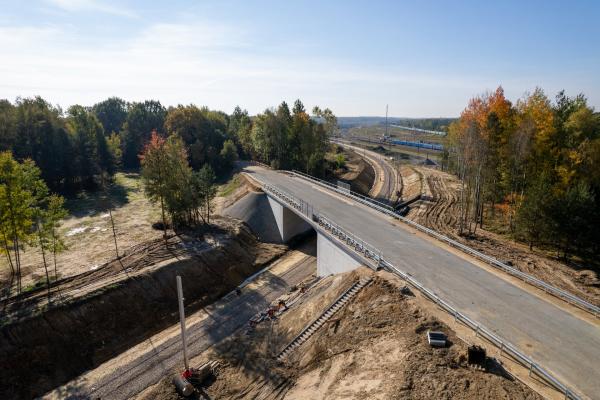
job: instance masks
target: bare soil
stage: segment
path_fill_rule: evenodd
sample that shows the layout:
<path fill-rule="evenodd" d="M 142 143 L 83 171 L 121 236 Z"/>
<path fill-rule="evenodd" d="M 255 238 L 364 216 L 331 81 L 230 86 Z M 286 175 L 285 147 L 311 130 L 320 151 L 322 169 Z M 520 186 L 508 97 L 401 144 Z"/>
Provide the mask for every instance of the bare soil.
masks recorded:
<path fill-rule="evenodd" d="M 431 200 L 419 202 L 412 205 L 408 217 L 426 226 L 444 234 L 477 250 L 494 257 L 503 262 L 508 263 L 520 270 L 543 280 L 555 286 L 568 291 L 596 305 L 600 305 L 600 271 L 594 266 L 568 264 L 546 252 L 536 249 L 532 251 L 526 246 L 502 235 L 483 229 L 478 228 L 475 234 L 469 237 L 458 235 L 457 227 L 459 211 L 459 203 L 460 183 L 455 176 L 438 170 L 421 166 L 405 166 L 399 170 L 403 175 L 403 180 L 407 182 L 405 175 L 412 179 L 415 170 L 420 176 L 421 190 L 424 195 L 430 192 Z M 416 182 L 413 187 L 417 187 Z"/>
<path fill-rule="evenodd" d="M 421 177 L 414 168 L 407 164 L 402 164 L 399 168 L 399 172 L 402 177 L 402 189 L 401 196 L 404 201 L 410 200 L 422 194 L 422 181 Z"/>
<path fill-rule="evenodd" d="M 162 237 L 162 232 L 151 228 L 151 224 L 161 219 L 158 206 L 151 204 L 144 194 L 139 173 L 119 173 L 115 175 L 115 184 L 109 193 L 108 199 L 100 192 L 82 192 L 67 200 L 66 205 L 70 214 L 61 224 L 60 232 L 64 237 L 68 249 L 57 256 L 57 267 L 59 277 L 65 278 L 87 272 L 93 271 L 116 256 L 111 225 L 108 210 L 112 205 L 118 245 L 121 253 L 135 245 Z M 37 248 L 27 247 L 22 254 L 23 287 L 31 286 L 35 283 L 46 279 L 41 256 Z M 9 270 L 4 257 L 0 261 L 0 284 L 5 285 L 9 279 Z M 49 257 L 50 269 L 54 276 L 52 258 Z"/>
<path fill-rule="evenodd" d="M 221 362 L 216 378 L 205 383 L 197 394 L 197 398 L 239 399 L 252 398 L 277 399 L 361 399 L 365 398 L 386 399 L 540 399 L 541 397 L 515 379 L 495 360 L 489 359 L 480 367 L 468 366 L 466 360 L 466 344 L 459 339 L 451 329 L 424 311 L 415 297 L 401 294 L 398 281 L 392 282 L 377 274 L 373 283 L 365 288 L 282 363 L 275 361 L 274 356 L 308 323 L 318 317 L 335 298 L 362 275 L 373 274 L 371 270 L 363 269 L 346 274 L 324 278 L 305 293 L 301 299 L 275 320 L 262 322 L 249 334 L 244 331 L 222 342 L 194 361 L 198 365 L 210 359 Z M 140 398 L 162 400 L 179 398 L 167 377 L 143 394 Z M 428 345 L 425 334 L 428 329 L 444 331 L 448 335 L 450 345 L 445 348 L 433 348 Z"/>
<path fill-rule="evenodd" d="M 362 156 L 351 150 L 340 147 L 343 151 L 346 161 L 344 168 L 333 171 L 330 180 L 334 181 L 341 180 L 351 183 L 351 190 L 364 195 L 368 195 L 372 190 L 375 184 L 375 176 L 376 174 L 372 164 L 364 160 Z"/>
<path fill-rule="evenodd" d="M 3 371 L 0 392 L 0 398 L 31 398 L 63 383 L 123 351 L 149 336 L 173 324 L 177 319 L 176 294 L 174 288 L 175 275 L 181 275 L 186 282 L 185 298 L 196 309 L 212 302 L 231 290 L 246 278 L 285 252 L 286 246 L 260 243 L 244 223 L 225 218 L 215 218 L 212 227 L 171 237 L 166 245 L 161 238 L 140 243 L 120 259 L 104 264 L 97 269 L 59 280 L 60 290 L 48 306 L 45 289 L 25 293 L 15 302 L 9 302 L 0 327 L 0 367 Z"/>

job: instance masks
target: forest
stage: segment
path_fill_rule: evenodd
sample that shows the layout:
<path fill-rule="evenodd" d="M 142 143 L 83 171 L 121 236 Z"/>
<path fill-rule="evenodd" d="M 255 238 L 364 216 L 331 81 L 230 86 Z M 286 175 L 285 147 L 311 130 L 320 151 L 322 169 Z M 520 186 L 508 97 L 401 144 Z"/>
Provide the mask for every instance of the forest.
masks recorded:
<path fill-rule="evenodd" d="M 337 127 L 337 119 L 330 110 L 314 107 L 310 116 L 300 100 L 296 100 L 291 111 L 285 102 L 254 117 L 237 106 L 232 115 L 193 105 L 166 107 L 154 100 L 129 103 L 115 96 L 89 107 L 74 104 L 65 111 L 40 97 L 17 99 L 14 103 L 0 99 L 0 248 L 10 269 L 11 282 L 16 279 L 17 292 L 21 291 L 21 253 L 27 247 L 37 248 L 42 256 L 48 287 L 52 268 L 57 279 L 56 254 L 64 250 L 59 228 L 60 220 L 67 215 L 62 195 L 71 196 L 80 191 L 106 191 L 112 185 L 115 171 L 140 171 L 147 196 L 161 206 L 163 230 L 168 227 L 181 228 L 208 224 L 213 210 L 212 201 L 216 194 L 215 181 L 228 177 L 238 157 L 255 159 L 279 168 L 297 169 L 317 175 L 324 173 L 324 157 L 328 144 L 328 135 Z"/>
<path fill-rule="evenodd" d="M 574 255 L 591 258 L 600 254 L 600 114 L 588 105 L 584 95 L 569 97 L 562 90 L 552 101 L 539 87 L 513 104 L 505 96 L 500 86 L 496 91 L 472 98 L 458 120 L 450 125 L 447 140 L 448 151 L 445 155 L 450 168 L 461 179 L 459 230 L 464 235 L 476 233 L 477 227 L 499 225 L 514 237 L 527 243 L 530 248 L 534 246 L 556 250 L 563 259 Z"/>

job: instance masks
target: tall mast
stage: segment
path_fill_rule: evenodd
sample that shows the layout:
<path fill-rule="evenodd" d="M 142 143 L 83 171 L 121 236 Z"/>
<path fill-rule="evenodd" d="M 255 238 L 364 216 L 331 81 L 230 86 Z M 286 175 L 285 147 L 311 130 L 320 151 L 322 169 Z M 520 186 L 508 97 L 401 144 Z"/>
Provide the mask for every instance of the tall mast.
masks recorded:
<path fill-rule="evenodd" d="M 386 103 L 386 118 L 385 123 L 386 121 L 385 130 L 385 136 L 387 139 L 388 133 L 388 106 Z"/>

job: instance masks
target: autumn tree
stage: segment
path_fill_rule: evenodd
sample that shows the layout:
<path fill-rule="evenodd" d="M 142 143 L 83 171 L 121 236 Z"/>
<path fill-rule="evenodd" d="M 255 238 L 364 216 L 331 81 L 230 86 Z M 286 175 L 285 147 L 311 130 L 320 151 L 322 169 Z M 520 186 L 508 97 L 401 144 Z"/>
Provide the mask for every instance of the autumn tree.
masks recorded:
<path fill-rule="evenodd" d="M 473 98 L 458 120 L 450 125 L 447 144 L 449 165 L 461 180 L 459 229 L 459 233 L 475 233 L 477 226 L 483 226 L 486 209 L 491 211 L 493 219 L 495 210 L 503 210 L 510 233 L 534 246 L 551 246 L 561 251 L 564 258 L 575 252 L 582 255 L 598 253 L 599 222 L 600 164 L 600 115 L 589 106 L 583 94 L 572 98 L 560 92 L 553 103 L 539 87 L 513 104 L 505 98 L 501 87 L 497 91 Z"/>
<path fill-rule="evenodd" d="M 154 132 L 141 157 L 142 169 L 142 174 L 145 190 L 151 200 L 160 204 L 162 219 L 166 238 L 167 214 L 169 217 L 173 227 L 188 226 L 194 226 L 200 223 L 209 223 L 210 215 L 213 211 L 212 202 L 216 193 L 216 189 L 214 185 L 215 174 L 207 163 L 198 172 L 194 172 L 188 162 L 188 158 L 184 142 L 178 135 L 171 135 L 165 140 Z"/>
<path fill-rule="evenodd" d="M 142 171 L 142 178 L 144 185 L 145 192 L 151 201 L 159 203 L 161 208 L 161 216 L 164 232 L 163 237 L 166 238 L 167 234 L 167 225 L 165 205 L 165 200 L 169 194 L 169 176 L 168 165 L 166 161 L 165 140 L 156 131 L 152 131 L 150 140 L 146 145 L 143 152 L 140 156 Z"/>

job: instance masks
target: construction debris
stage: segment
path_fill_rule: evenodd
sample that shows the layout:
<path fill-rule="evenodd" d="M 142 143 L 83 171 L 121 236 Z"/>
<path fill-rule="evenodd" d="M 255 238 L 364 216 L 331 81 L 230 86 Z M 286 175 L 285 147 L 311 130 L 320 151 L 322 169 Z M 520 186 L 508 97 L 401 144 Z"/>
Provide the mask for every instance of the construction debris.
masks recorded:
<path fill-rule="evenodd" d="M 427 339 L 430 346 L 435 347 L 446 347 L 447 341 L 447 337 L 443 332 L 431 331 L 427 330 Z"/>
<path fill-rule="evenodd" d="M 276 358 L 280 361 L 283 361 L 288 354 L 307 340 L 328 320 L 363 288 L 373 281 L 371 277 L 366 277 L 355 283 L 340 296 L 315 320 L 307 326 L 287 345 L 283 349 Z"/>
<path fill-rule="evenodd" d="M 482 366 L 485 364 L 486 360 L 486 350 L 480 346 L 474 345 L 468 347 L 468 363 L 471 365 L 478 365 Z"/>
<path fill-rule="evenodd" d="M 189 397 L 194 393 L 195 389 L 193 385 L 181 374 L 178 374 L 173 377 L 172 382 L 175 387 L 180 394 L 185 397 Z"/>
<path fill-rule="evenodd" d="M 292 304 L 290 298 L 285 300 L 288 310 L 275 320 L 266 320 L 256 326 L 251 339 L 239 334 L 216 344 L 196 361 L 197 365 L 208 360 L 223 360 L 217 380 L 202 388 L 206 398 L 231 399 L 351 399 L 399 399 L 403 400 L 456 399 L 506 399 L 537 400 L 542 398 L 504 371 L 501 364 L 485 370 L 470 367 L 467 363 L 467 345 L 447 326 L 430 315 L 422 305 L 420 296 L 405 296 L 399 291 L 405 283 L 385 272 L 374 273 L 365 268 L 345 274 L 322 278 Z M 368 276 L 373 277 L 373 281 L 357 293 L 354 298 L 342 307 L 299 348 L 288 355 L 284 364 L 273 359 L 293 338 L 320 315 L 357 281 Z M 427 330 L 444 332 L 453 345 L 433 350 L 422 336 Z M 172 400 L 162 384 L 156 386 L 143 400 Z"/>

